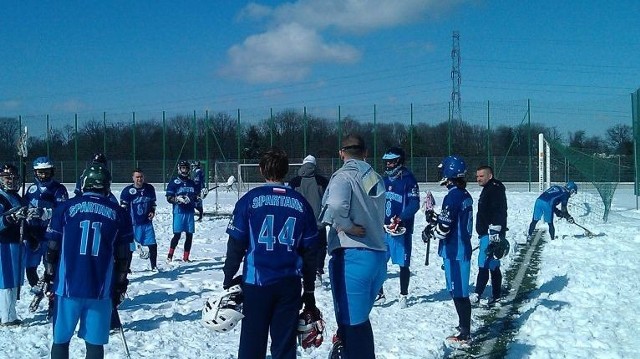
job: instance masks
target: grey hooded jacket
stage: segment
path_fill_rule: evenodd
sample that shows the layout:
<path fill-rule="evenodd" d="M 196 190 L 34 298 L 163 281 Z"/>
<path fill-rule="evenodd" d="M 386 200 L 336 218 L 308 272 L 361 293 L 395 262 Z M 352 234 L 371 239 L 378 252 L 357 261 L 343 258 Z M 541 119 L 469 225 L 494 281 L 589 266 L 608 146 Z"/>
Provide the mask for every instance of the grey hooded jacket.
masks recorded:
<path fill-rule="evenodd" d="M 328 253 L 338 248 L 365 248 L 380 251 L 386 251 L 383 226 L 384 222 L 385 190 L 383 179 L 369 164 L 362 160 L 350 159 L 345 162 L 343 166 L 333 174 L 323 197 L 321 218 L 323 223 L 331 226 L 328 236 Z M 365 236 L 361 237 L 345 233 L 344 230 L 350 230 L 355 225 L 364 226 L 366 232 Z"/>

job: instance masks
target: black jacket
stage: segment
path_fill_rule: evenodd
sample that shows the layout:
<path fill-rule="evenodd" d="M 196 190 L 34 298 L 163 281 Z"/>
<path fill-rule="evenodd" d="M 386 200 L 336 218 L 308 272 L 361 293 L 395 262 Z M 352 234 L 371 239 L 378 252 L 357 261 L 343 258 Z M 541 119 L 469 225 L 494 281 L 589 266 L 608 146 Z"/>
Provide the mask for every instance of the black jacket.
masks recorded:
<path fill-rule="evenodd" d="M 491 178 L 483 188 L 480 195 L 478 203 L 478 209 L 476 219 L 476 231 L 479 236 L 488 234 L 488 228 L 490 224 L 502 226 L 501 234 L 505 234 L 507 227 L 507 203 L 505 191 L 505 188 L 501 181 Z"/>

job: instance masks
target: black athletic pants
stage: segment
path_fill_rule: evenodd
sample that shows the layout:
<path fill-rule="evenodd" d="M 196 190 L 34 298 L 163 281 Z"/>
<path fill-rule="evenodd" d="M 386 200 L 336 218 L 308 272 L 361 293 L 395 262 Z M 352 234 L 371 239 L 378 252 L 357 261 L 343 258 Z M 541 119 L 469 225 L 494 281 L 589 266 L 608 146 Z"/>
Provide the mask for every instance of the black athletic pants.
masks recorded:
<path fill-rule="evenodd" d="M 302 305 L 301 298 L 301 279 L 296 277 L 283 279 L 272 285 L 262 286 L 251 285 L 244 283 L 243 288 L 244 299 L 243 306 L 243 313 L 245 317 L 242 324 L 238 359 L 244 359 L 265 358 L 266 350 L 269 334 L 271 338 L 271 346 L 270 350 L 272 358 L 287 359 L 296 359 L 296 340 L 298 315 Z"/>

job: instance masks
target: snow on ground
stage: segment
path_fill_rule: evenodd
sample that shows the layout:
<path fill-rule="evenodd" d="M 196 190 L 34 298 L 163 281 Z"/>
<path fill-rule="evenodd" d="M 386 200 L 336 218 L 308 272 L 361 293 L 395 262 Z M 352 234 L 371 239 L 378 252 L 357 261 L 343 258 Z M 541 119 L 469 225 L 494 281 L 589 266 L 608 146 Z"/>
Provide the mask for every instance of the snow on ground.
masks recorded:
<path fill-rule="evenodd" d="M 631 188 L 618 188 L 608 223 L 604 224 L 585 202 L 594 203 L 579 196 L 573 199 L 571 210 L 577 222 L 597 233 L 604 232 L 606 236 L 590 238 L 577 238 L 572 235 L 584 233 L 581 228 L 557 220 L 557 240 L 544 243 L 535 289 L 524 302 L 517 305 L 511 319 L 516 332 L 508 344 L 507 358 L 632 358 L 639 343 L 636 335 L 640 327 L 640 304 L 637 299 L 640 288 L 636 277 L 640 271 L 640 261 L 636 260 L 640 249 L 640 212 L 636 210 L 635 198 Z M 127 299 L 119 309 L 132 358 L 235 358 L 239 339 L 239 328 L 230 333 L 220 334 L 209 330 L 200 323 L 202 304 L 221 290 L 223 264 L 225 252 L 227 219 L 211 217 L 196 225 L 191 263 L 177 262 L 171 265 L 164 263 L 171 234 L 170 206 L 161 196 L 155 225 L 159 246 L 160 273 L 147 271 L 147 262 L 134 255 L 133 268 Z M 378 358 L 440 358 L 444 356 L 443 339 L 454 332 L 458 320 L 452 302 L 445 289 L 444 275 L 433 244 L 430 259 L 432 265 L 424 266 L 425 248 L 419 236 L 425 224 L 423 214 L 417 213 L 408 308 L 400 310 L 397 300 L 399 289 L 398 266 L 389 265 L 389 278 L 385 284 L 387 304 L 373 309 L 371 316 Z M 51 341 L 51 325 L 44 321 L 44 310 L 31 315 L 27 309 L 30 299 L 27 288 L 23 287 L 26 297 L 18 303 L 19 316 L 26 322 L 19 328 L 0 328 L 0 358 L 47 358 Z M 527 191 L 526 186 L 507 184 L 509 211 L 509 239 L 515 248 L 515 241 L 523 243 L 537 193 Z M 326 320 L 326 339 L 320 348 L 308 353 L 300 353 L 300 358 L 326 358 L 330 349 L 330 338 L 336 327 L 329 284 L 327 280 L 316 292 L 317 302 Z M 106 358 L 124 358 L 124 352 L 120 337 L 113 335 L 105 348 Z M 488 313 L 487 307 L 473 308 L 473 331 L 480 331 L 484 324 L 480 318 Z M 71 343 L 71 358 L 84 357 L 84 343 L 75 336 Z M 219 203 L 230 210 L 237 197 L 234 193 L 220 191 Z M 430 184 L 420 188 L 433 190 L 436 201 L 440 203 L 446 192 Z M 503 262 L 503 273 L 516 260 L 515 250 Z M 480 188 L 472 181 L 468 187 L 477 203 Z M 471 277 L 472 287 L 477 273 L 476 251 L 474 255 Z M 213 194 L 205 199 L 205 210 L 213 208 Z M 181 246 L 175 256 L 181 258 Z M 490 292 L 490 287 L 485 290 L 485 298 Z M 162 187 L 156 186 L 160 196 Z M 477 236 L 471 242 L 477 245 Z"/>

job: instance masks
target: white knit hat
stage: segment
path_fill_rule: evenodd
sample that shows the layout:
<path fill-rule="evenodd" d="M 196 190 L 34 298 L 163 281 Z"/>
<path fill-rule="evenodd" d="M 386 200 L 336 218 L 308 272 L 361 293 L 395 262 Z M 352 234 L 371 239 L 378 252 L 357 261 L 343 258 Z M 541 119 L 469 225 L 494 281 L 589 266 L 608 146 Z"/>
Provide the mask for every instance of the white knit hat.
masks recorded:
<path fill-rule="evenodd" d="M 316 158 L 314 157 L 315 156 L 309 155 L 305 157 L 303 161 L 303 164 L 309 163 L 316 164 Z"/>

